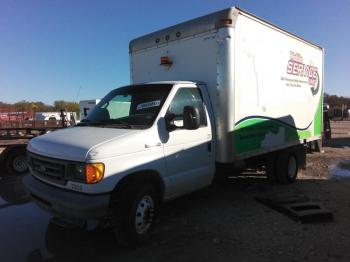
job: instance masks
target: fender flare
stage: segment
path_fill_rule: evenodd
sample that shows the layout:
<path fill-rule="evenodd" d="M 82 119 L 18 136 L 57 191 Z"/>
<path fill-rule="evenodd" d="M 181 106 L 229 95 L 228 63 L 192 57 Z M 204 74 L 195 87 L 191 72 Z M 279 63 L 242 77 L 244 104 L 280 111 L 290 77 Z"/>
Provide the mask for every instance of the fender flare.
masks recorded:
<path fill-rule="evenodd" d="M 154 170 L 142 170 L 129 174 L 125 175 L 122 179 L 118 181 L 112 192 L 112 196 L 111 201 L 113 200 L 117 200 L 128 185 L 138 182 L 150 182 L 155 185 L 159 192 L 160 201 L 162 201 L 164 197 L 165 187 L 164 181 L 163 180 L 158 172 Z"/>

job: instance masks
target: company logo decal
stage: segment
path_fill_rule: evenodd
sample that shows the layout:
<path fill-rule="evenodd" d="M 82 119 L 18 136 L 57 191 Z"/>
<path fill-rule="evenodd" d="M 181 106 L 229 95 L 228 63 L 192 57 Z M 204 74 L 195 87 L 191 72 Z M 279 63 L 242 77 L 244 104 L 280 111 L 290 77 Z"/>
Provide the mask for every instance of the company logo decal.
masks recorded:
<path fill-rule="evenodd" d="M 288 86 L 292 86 L 299 87 L 303 84 L 307 84 L 311 86 L 310 88 L 312 93 L 312 95 L 316 95 L 318 93 L 319 87 L 319 79 L 318 68 L 315 66 L 310 65 L 305 63 L 303 58 L 302 55 L 296 52 L 291 51 L 290 54 L 290 59 L 289 59 L 287 64 L 286 73 L 290 75 L 296 76 L 299 78 L 297 79 L 292 79 L 284 78 L 281 80 L 286 80 L 289 82 L 294 82 L 286 85 Z"/>

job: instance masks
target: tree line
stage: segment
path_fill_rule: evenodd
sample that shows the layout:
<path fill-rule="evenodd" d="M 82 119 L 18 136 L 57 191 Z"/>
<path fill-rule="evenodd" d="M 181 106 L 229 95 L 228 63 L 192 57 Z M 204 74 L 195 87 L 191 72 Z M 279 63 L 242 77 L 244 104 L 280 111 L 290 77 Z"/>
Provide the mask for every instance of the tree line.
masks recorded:
<path fill-rule="evenodd" d="M 61 110 L 62 109 L 67 111 L 68 112 L 74 112 L 79 113 L 79 104 L 75 102 L 69 101 L 60 100 L 54 101 L 54 105 L 48 105 L 40 101 L 32 102 L 24 100 L 18 102 L 10 104 L 11 103 L 5 103 L 0 101 L 0 111 L 3 112 L 14 112 L 18 111 L 27 112 L 31 114 L 37 112 L 57 112 Z"/>
<path fill-rule="evenodd" d="M 340 108 L 343 107 L 344 104 L 345 106 L 344 110 L 345 109 L 349 109 L 350 107 L 350 97 L 346 97 L 334 95 L 331 95 L 327 93 L 324 93 L 324 103 L 328 104 L 331 108 L 338 107 Z"/>

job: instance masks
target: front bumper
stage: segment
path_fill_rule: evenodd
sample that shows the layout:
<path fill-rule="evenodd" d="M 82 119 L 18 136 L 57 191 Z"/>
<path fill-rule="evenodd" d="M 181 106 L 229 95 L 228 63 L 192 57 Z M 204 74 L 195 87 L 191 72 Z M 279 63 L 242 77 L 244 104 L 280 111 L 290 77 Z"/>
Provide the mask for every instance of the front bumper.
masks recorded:
<path fill-rule="evenodd" d="M 23 179 L 24 188 L 28 192 L 30 196 L 42 209 L 46 210 L 56 216 L 63 218 L 79 219 L 83 220 L 94 219 L 98 219 L 102 218 L 106 215 L 109 208 L 110 198 L 110 194 L 90 195 L 68 191 L 47 184 L 35 178 L 31 175 L 26 175 Z"/>

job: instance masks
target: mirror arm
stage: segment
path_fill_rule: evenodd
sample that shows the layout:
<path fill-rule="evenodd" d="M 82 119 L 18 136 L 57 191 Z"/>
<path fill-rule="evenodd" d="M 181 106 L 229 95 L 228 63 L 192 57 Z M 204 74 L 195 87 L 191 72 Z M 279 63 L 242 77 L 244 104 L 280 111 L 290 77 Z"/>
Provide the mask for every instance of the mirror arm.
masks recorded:
<path fill-rule="evenodd" d="M 170 113 L 171 114 L 166 114 L 164 118 L 165 118 L 166 125 L 166 129 L 170 132 L 176 130 L 177 128 L 174 124 L 174 119 L 175 119 L 177 115 Z"/>

